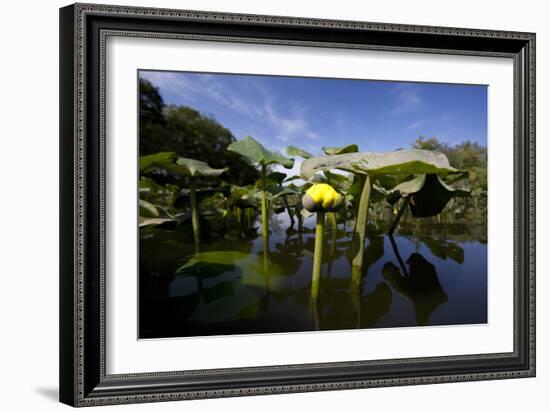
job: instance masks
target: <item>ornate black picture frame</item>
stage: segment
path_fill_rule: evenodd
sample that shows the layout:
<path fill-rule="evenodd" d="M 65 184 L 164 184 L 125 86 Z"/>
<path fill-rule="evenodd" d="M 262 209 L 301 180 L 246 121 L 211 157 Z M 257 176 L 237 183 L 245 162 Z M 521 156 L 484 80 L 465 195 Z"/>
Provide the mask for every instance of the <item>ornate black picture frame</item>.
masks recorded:
<path fill-rule="evenodd" d="M 60 401 L 75 406 L 82 406 L 344 389 L 527 377 L 535 377 L 535 34 L 531 33 L 297 18 L 83 4 L 76 4 L 60 9 L 60 205 L 61 209 L 60 300 Z M 206 370 L 174 370 L 170 372 L 110 375 L 105 370 L 105 114 L 105 41 L 108 36 L 127 36 L 321 47 L 512 58 L 514 63 L 514 182 L 514 271 L 514 350 L 510 353 L 501 353 L 392 360 L 385 359 L 347 362 Z"/>

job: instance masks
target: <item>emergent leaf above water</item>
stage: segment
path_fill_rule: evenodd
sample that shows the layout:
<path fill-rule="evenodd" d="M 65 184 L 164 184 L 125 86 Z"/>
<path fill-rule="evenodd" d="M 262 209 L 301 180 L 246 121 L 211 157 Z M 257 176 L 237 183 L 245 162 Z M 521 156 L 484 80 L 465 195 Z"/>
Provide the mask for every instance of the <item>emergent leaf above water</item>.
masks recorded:
<path fill-rule="evenodd" d="M 450 166 L 449 162 L 446 156 L 442 153 L 426 150 L 403 150 L 379 153 L 375 152 L 348 153 L 344 154 L 313 157 L 305 160 L 302 164 L 300 173 L 303 179 L 307 180 L 311 178 L 316 172 L 331 169 L 337 169 L 353 173 L 374 175 L 381 174 L 407 175 L 408 174 L 437 174 L 458 173 L 458 170 Z"/>
<path fill-rule="evenodd" d="M 450 166 L 448 159 L 443 153 L 428 150 L 412 149 L 378 153 L 374 152 L 349 153 L 314 157 L 304 160 L 301 166 L 300 174 L 304 180 L 310 180 L 317 172 L 334 169 L 345 171 L 361 176 L 360 184 L 361 188 L 360 200 L 357 209 L 356 235 L 358 239 L 358 247 L 357 254 L 353 261 L 353 265 L 358 273 L 362 271 L 365 234 L 372 189 L 375 177 L 387 175 L 441 174 L 456 173 L 461 172 Z"/>
<path fill-rule="evenodd" d="M 293 167 L 294 163 L 294 159 L 288 158 L 276 152 L 271 151 L 267 149 L 260 143 L 250 136 L 248 136 L 243 139 L 230 144 L 227 149 L 230 151 L 237 153 L 248 159 L 250 162 L 264 166 L 272 164 L 280 164 L 289 169 Z"/>
<path fill-rule="evenodd" d="M 324 147 L 322 148 L 323 152 L 327 155 L 337 155 L 349 153 L 357 153 L 359 150 L 357 145 L 355 144 L 350 144 L 345 146 L 339 147 Z"/>
<path fill-rule="evenodd" d="M 456 196 L 463 197 L 469 196 L 469 191 L 461 189 L 456 189 L 448 185 L 437 174 L 421 174 L 410 180 L 397 185 L 388 195 L 389 202 L 395 202 L 398 198 L 410 196 L 409 207 L 414 217 L 427 217 L 434 216 L 440 213 L 448 203 L 450 199 Z"/>
<path fill-rule="evenodd" d="M 248 136 L 243 139 L 233 143 L 228 146 L 227 150 L 237 153 L 244 157 L 253 164 L 258 164 L 261 168 L 261 180 L 260 184 L 262 191 L 262 236 L 266 239 L 269 234 L 268 221 L 267 188 L 268 190 L 267 171 L 267 166 L 273 164 L 280 164 L 289 169 L 293 167 L 294 163 L 294 159 L 288 158 L 278 153 L 268 150 L 261 144 L 252 137 Z"/>

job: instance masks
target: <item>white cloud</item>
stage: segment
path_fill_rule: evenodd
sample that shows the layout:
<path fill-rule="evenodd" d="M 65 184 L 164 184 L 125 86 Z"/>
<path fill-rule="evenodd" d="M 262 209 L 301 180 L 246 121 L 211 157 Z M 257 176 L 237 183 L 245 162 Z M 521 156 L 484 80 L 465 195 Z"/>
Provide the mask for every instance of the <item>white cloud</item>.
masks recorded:
<path fill-rule="evenodd" d="M 243 90 L 234 90 L 219 82 L 217 75 L 203 74 L 198 75 L 195 82 L 181 73 L 145 71 L 140 76 L 150 81 L 163 92 L 175 97 L 182 96 L 191 101 L 196 101 L 202 98 L 207 98 L 253 120 L 253 121 L 264 125 L 269 124 L 274 138 L 285 143 L 292 140 L 300 139 L 317 140 L 321 137 L 313 130 L 306 117 L 308 108 L 295 101 L 288 102 L 287 106 L 290 107 L 290 113 L 283 113 L 276 108 L 273 99 L 273 93 L 262 84 L 254 81 L 248 82 L 242 85 L 251 96 L 249 100 L 239 97 L 244 95 Z M 260 139 L 261 135 L 253 137 Z"/>
<path fill-rule="evenodd" d="M 269 122 L 278 132 L 277 138 L 282 141 L 287 141 L 292 137 L 302 138 L 304 137 L 313 140 L 319 139 L 320 137 L 316 132 L 312 131 L 306 120 L 303 116 L 295 114 L 292 116 L 287 116 L 283 115 L 276 110 L 270 102 L 266 101 L 264 104 L 263 109 L 265 117 Z"/>
<path fill-rule="evenodd" d="M 417 110 L 423 107 L 424 102 L 421 96 L 420 89 L 413 84 L 404 83 L 406 84 L 397 84 L 393 87 L 391 92 L 395 95 L 396 99 L 396 104 L 393 110 L 392 110 L 394 114 L 400 114 Z"/>
<path fill-rule="evenodd" d="M 424 122 L 424 120 L 418 120 L 408 125 L 408 128 L 411 129 L 415 129 L 421 126 Z"/>

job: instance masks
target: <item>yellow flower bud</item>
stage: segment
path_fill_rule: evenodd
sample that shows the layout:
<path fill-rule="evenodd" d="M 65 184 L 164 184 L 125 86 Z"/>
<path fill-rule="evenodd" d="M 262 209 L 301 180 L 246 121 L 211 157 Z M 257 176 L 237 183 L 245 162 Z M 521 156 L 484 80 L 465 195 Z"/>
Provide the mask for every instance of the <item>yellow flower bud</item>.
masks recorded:
<path fill-rule="evenodd" d="M 323 183 L 319 183 L 311 186 L 306 192 L 302 200 L 303 205 L 305 209 L 311 212 L 322 211 L 335 211 L 340 207 L 343 202 L 343 197 L 330 185 Z"/>

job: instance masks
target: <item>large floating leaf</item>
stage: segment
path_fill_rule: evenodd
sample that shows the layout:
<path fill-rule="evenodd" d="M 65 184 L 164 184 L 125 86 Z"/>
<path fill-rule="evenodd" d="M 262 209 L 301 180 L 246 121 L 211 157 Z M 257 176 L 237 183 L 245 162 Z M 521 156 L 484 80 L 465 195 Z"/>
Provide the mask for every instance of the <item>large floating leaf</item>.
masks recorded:
<path fill-rule="evenodd" d="M 139 219 L 139 227 L 142 228 L 148 226 L 155 226 L 164 225 L 169 223 L 170 227 L 176 224 L 176 222 L 174 219 L 166 218 L 151 218 L 140 216 Z"/>
<path fill-rule="evenodd" d="M 211 177 L 216 177 L 226 171 L 226 169 L 215 169 L 210 167 L 207 163 L 197 160 L 181 157 L 177 157 L 176 153 L 172 152 L 161 152 L 156 154 L 140 157 L 139 163 L 140 172 L 147 172 L 157 168 L 161 168 L 177 174 L 194 177 L 198 176 Z"/>
<path fill-rule="evenodd" d="M 460 172 L 451 166 L 447 158 L 444 154 L 438 152 L 426 150 L 401 150 L 397 151 L 379 153 L 369 152 L 343 154 L 314 157 L 303 161 L 301 168 L 301 175 L 303 179 L 307 180 L 311 178 L 316 172 L 331 169 L 338 169 L 354 173 L 375 175 L 382 174 L 398 175 L 419 174 L 436 174 L 455 173 Z"/>
<path fill-rule="evenodd" d="M 323 147 L 322 149 L 325 154 L 330 155 L 337 155 L 349 153 L 356 153 L 360 150 L 358 150 L 358 146 L 355 144 L 351 144 L 346 146 L 338 147 Z"/>
<path fill-rule="evenodd" d="M 227 212 L 228 204 L 227 200 L 222 193 L 217 192 L 212 195 L 202 200 L 199 205 L 200 215 L 209 217 L 213 216 L 217 216 L 221 217 Z"/>
<path fill-rule="evenodd" d="M 181 170 L 181 174 L 188 175 L 195 177 L 199 176 L 208 177 L 216 177 L 220 175 L 227 170 L 226 168 L 222 169 L 215 169 L 210 167 L 207 163 L 200 161 L 192 159 L 180 157 L 176 162 L 177 168 L 174 170 Z"/>
<path fill-rule="evenodd" d="M 286 173 L 276 172 L 272 172 L 266 176 L 265 181 L 267 187 L 272 186 L 278 186 L 282 184 L 286 177 Z M 258 181 L 257 179 L 255 186 L 258 188 L 263 188 L 264 181 L 261 177 Z"/>
<path fill-rule="evenodd" d="M 306 159 L 313 157 L 314 156 L 310 153 L 294 146 L 287 146 L 286 151 L 287 155 L 295 157 L 300 157 Z"/>
<path fill-rule="evenodd" d="M 232 186 L 229 199 L 229 206 L 236 206 L 240 208 L 256 208 L 256 200 L 260 193 L 259 190 L 252 186 L 240 187 L 242 186 Z"/>
<path fill-rule="evenodd" d="M 284 182 L 286 183 L 298 180 L 302 180 L 301 176 L 297 175 L 292 175 L 294 176 L 291 176 L 285 179 Z"/>
<path fill-rule="evenodd" d="M 387 195 L 387 191 L 383 188 L 378 186 L 378 185 L 373 184 L 371 191 L 371 196 L 370 200 L 371 204 L 374 204 L 379 202 L 385 199 Z"/>
<path fill-rule="evenodd" d="M 193 254 L 189 260 L 183 265 L 178 268 L 175 273 L 178 274 L 188 274 L 188 269 L 200 263 L 204 264 L 236 266 L 239 261 L 247 258 L 250 254 L 234 251 L 216 251 L 214 252 L 202 252 Z"/>
<path fill-rule="evenodd" d="M 167 166 L 173 165 L 178 155 L 174 152 L 160 152 L 151 155 L 143 156 L 139 157 L 139 166 L 140 172 L 147 172 L 152 170 L 155 168 L 164 168 Z"/>
<path fill-rule="evenodd" d="M 294 163 L 294 159 L 288 158 L 278 153 L 267 150 L 264 146 L 251 137 L 248 136 L 243 139 L 233 143 L 228 146 L 228 150 L 239 154 L 246 158 L 253 163 L 256 163 L 261 165 L 280 164 L 289 169 L 293 167 Z"/>
<path fill-rule="evenodd" d="M 339 190 L 344 190 L 348 189 L 351 185 L 352 181 L 348 175 L 344 175 L 332 172 L 329 170 L 324 170 L 324 175 L 328 184 L 334 187 Z"/>
<path fill-rule="evenodd" d="M 426 174 L 421 174 L 410 180 L 401 183 L 395 186 L 390 192 L 397 192 L 401 196 L 405 196 L 420 191 L 424 185 L 426 181 Z"/>
<path fill-rule="evenodd" d="M 470 192 L 459 189 L 455 189 L 447 184 L 436 174 L 423 174 L 397 185 L 390 193 L 388 197 L 390 202 L 394 201 L 397 197 L 411 196 L 411 201 L 409 206 L 414 217 L 427 217 L 434 216 L 440 213 L 448 203 L 450 199 L 456 196 L 468 196 Z"/>
<path fill-rule="evenodd" d="M 139 215 L 143 217 L 149 217 L 154 218 L 159 217 L 159 212 L 157 208 L 151 203 L 147 201 L 140 199 L 139 202 Z"/>
<path fill-rule="evenodd" d="M 176 270 L 175 274 L 179 275 L 194 276 L 205 278 L 223 276 L 221 275 L 230 276 L 235 275 L 239 276 L 243 285 L 263 288 L 267 286 L 270 289 L 279 289 L 284 279 L 284 274 L 283 269 L 269 258 L 265 262 L 262 256 L 234 251 L 212 251 L 206 252 L 196 253 L 183 265 Z"/>

